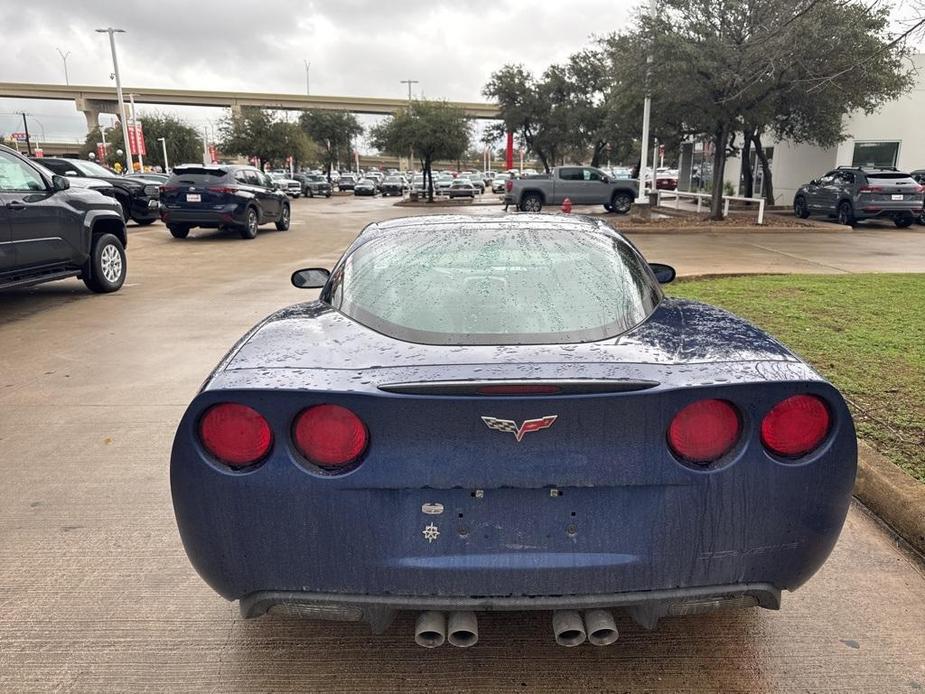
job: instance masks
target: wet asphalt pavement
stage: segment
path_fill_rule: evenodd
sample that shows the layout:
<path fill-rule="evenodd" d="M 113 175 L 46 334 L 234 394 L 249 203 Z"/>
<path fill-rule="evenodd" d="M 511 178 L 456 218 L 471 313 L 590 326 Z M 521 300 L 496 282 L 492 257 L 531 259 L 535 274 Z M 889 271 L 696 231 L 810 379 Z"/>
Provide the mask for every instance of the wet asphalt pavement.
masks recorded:
<path fill-rule="evenodd" d="M 303 266 L 330 266 L 366 221 L 427 210 L 394 208 L 389 201 L 347 198 L 295 201 L 293 230 L 284 234 L 268 228 L 253 241 L 241 241 L 236 235 L 195 231 L 187 241 L 173 241 L 162 225 L 131 229 L 128 252 L 129 274 L 124 290 L 109 296 L 93 296 L 74 280 L 0 294 L 0 633 L 0 692 L 211 691 L 463 692 L 467 691 L 682 692 L 925 692 L 925 570 L 896 547 L 894 539 L 859 507 L 853 507 L 833 556 L 807 586 L 784 597 L 781 612 L 751 610 L 665 620 L 649 633 L 619 614 L 620 639 L 610 648 L 554 646 L 548 613 L 488 614 L 480 618 L 480 641 L 475 648 L 423 650 L 413 644 L 411 615 L 400 617 L 385 636 L 371 636 L 363 624 L 309 622 L 275 617 L 245 622 L 198 578 L 184 555 L 174 524 L 168 484 L 169 447 L 180 415 L 210 369 L 247 328 L 274 309 L 314 296 L 289 285 L 289 272 Z M 675 264 L 682 273 L 898 270 L 925 271 L 925 232 L 868 230 L 834 235 L 801 231 L 790 234 L 641 235 L 634 239 L 651 259 Z"/>

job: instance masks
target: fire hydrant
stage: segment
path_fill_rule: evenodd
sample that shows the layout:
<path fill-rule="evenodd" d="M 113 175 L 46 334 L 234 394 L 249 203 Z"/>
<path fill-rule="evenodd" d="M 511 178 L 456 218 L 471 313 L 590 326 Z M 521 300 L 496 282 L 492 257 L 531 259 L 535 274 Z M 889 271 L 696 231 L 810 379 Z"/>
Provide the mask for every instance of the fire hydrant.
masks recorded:
<path fill-rule="evenodd" d="M 561 212 L 569 215 L 572 211 L 572 203 L 570 198 L 566 197 L 563 201 L 561 208 Z"/>

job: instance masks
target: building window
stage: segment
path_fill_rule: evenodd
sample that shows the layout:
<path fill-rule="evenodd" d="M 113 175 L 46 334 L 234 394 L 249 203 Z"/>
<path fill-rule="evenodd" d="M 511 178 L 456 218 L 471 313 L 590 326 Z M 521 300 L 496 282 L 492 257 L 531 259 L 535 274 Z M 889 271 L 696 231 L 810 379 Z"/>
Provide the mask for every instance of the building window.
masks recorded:
<path fill-rule="evenodd" d="M 852 165 L 855 166 L 876 168 L 889 167 L 895 167 L 898 155 L 899 141 L 881 141 L 877 142 L 855 142 Z"/>

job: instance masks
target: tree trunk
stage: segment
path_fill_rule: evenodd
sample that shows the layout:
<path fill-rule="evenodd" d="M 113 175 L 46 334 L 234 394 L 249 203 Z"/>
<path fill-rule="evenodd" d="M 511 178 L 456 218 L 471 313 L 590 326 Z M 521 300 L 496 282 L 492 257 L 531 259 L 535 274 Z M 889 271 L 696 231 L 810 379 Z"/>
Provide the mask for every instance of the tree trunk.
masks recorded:
<path fill-rule="evenodd" d="M 761 164 L 763 176 L 763 193 L 768 205 L 775 205 L 773 187 L 772 174 L 766 154 L 760 140 L 760 134 L 756 132 L 753 137 L 756 155 Z"/>
<path fill-rule="evenodd" d="M 753 197 L 754 189 L 754 177 L 751 162 L 751 146 L 754 135 L 754 131 L 750 129 L 746 129 L 743 133 L 743 139 L 744 139 L 742 151 L 742 173 L 744 177 L 744 190 L 743 195 L 750 198 Z"/>
<path fill-rule="evenodd" d="M 431 168 L 431 161 L 430 157 L 426 157 L 422 162 L 424 171 L 424 180 L 427 191 L 428 202 L 433 204 L 434 198 L 434 192 Z"/>
<path fill-rule="evenodd" d="M 711 212 L 710 219 L 718 221 L 723 220 L 723 208 L 724 178 L 726 158 L 726 150 L 729 131 L 727 124 L 723 124 L 715 133 L 713 160 L 713 188 L 711 200 Z"/>

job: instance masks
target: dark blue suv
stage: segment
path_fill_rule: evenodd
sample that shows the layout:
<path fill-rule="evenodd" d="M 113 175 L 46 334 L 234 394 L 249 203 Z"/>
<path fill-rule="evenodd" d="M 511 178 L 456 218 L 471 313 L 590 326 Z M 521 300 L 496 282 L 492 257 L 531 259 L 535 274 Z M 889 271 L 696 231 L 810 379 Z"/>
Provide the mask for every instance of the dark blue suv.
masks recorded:
<path fill-rule="evenodd" d="M 244 239 L 256 238 L 259 224 L 275 223 L 277 230 L 289 230 L 291 210 L 287 195 L 275 188 L 270 177 L 253 166 L 225 165 L 182 165 L 174 168 L 171 176 L 161 187 L 161 217 L 174 238 L 186 238 L 193 227 L 210 228 L 236 228 Z"/>

